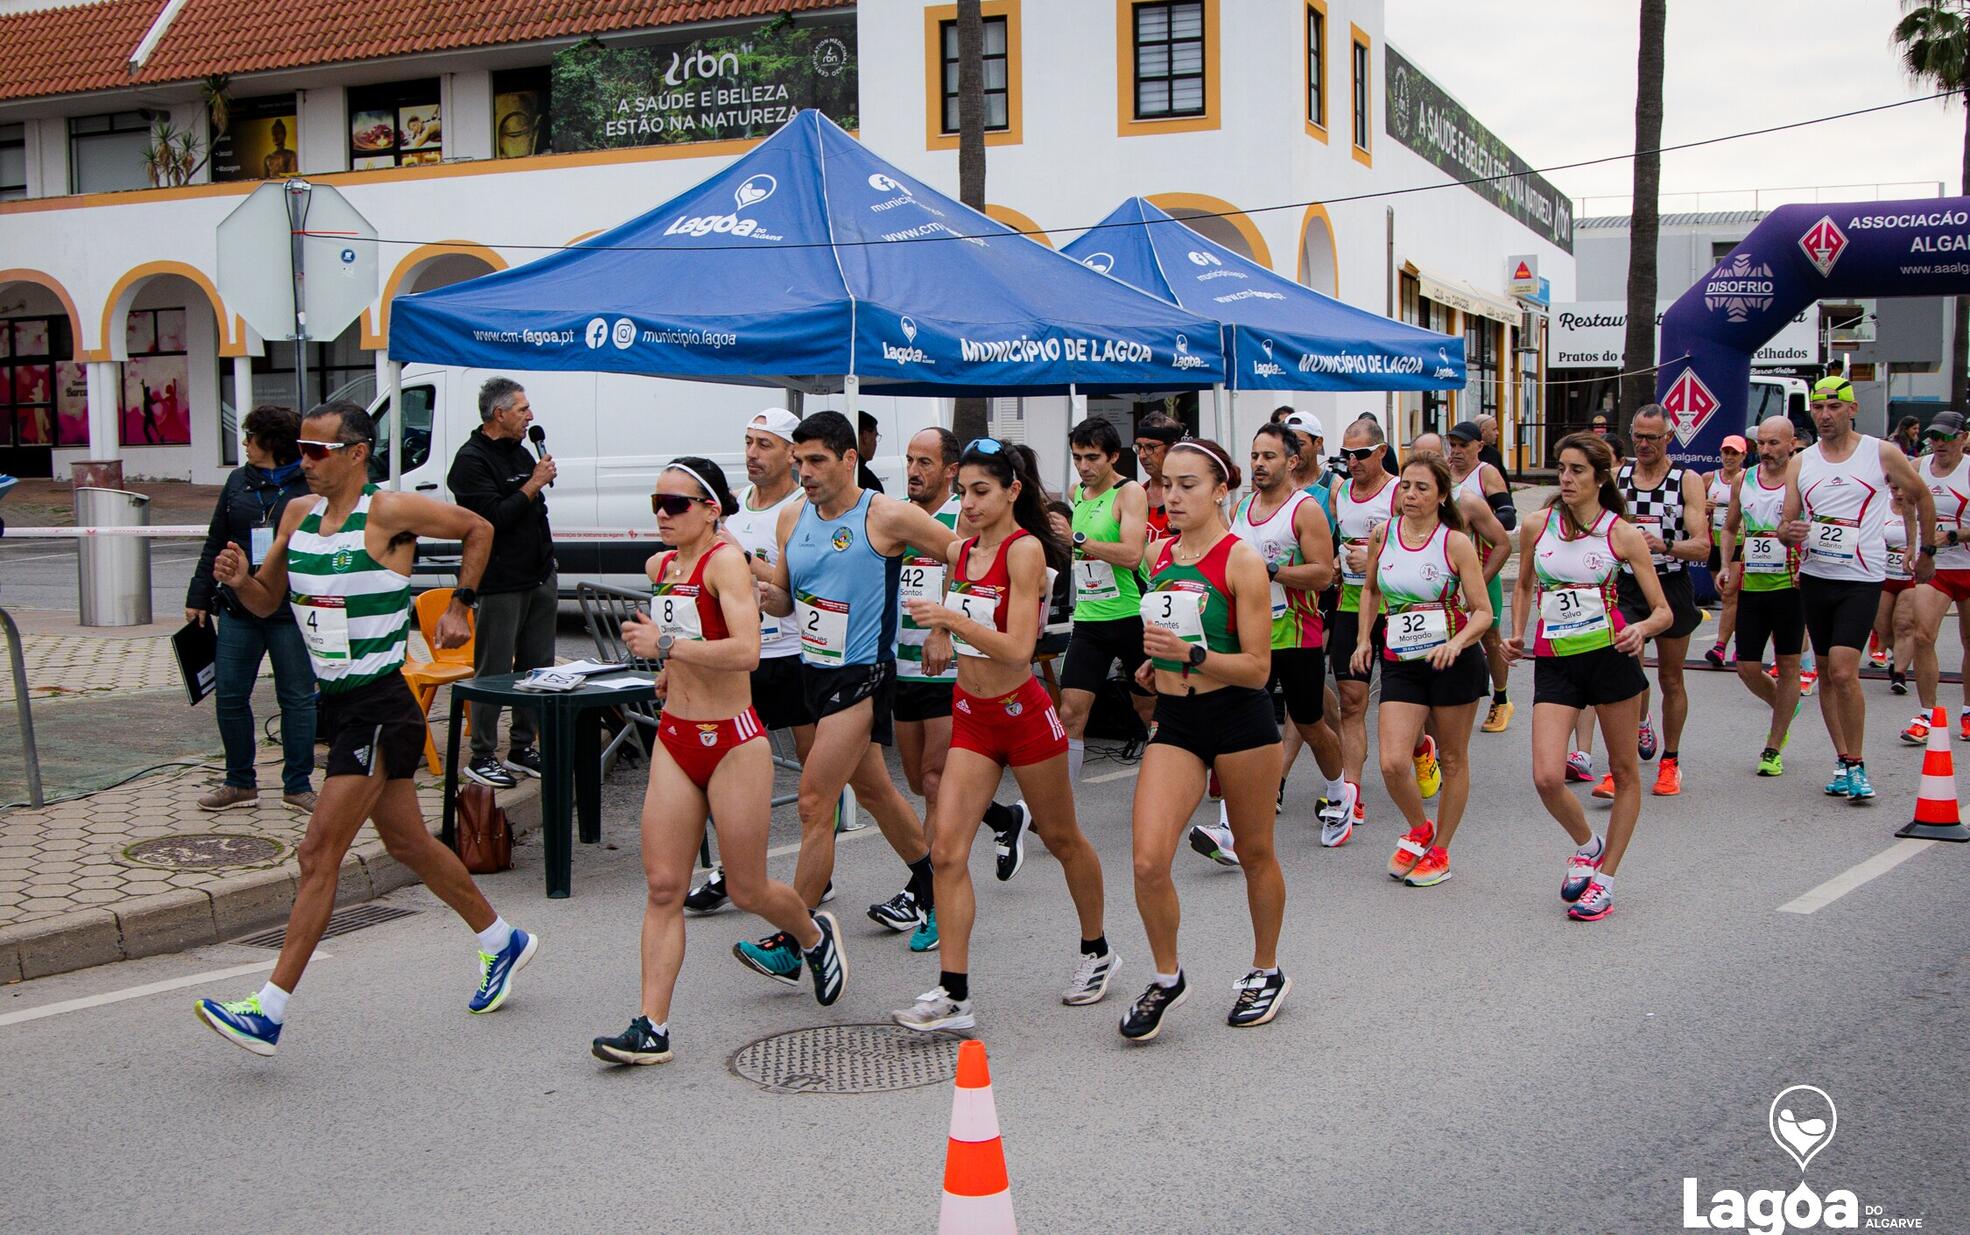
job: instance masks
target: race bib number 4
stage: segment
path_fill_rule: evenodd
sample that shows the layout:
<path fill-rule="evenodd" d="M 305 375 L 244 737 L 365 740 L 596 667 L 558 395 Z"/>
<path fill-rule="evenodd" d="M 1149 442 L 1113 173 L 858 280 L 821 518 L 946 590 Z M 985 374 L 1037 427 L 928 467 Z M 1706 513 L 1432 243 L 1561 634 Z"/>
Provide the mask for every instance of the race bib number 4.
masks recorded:
<path fill-rule="evenodd" d="M 317 662 L 348 662 L 351 658 L 348 618 L 344 600 L 339 597 L 297 597 L 290 604 L 309 655 Z"/>
<path fill-rule="evenodd" d="M 1152 592 L 1143 596 L 1140 602 L 1140 612 L 1145 625 L 1156 626 L 1169 631 L 1187 643 L 1201 644 L 1205 641 L 1201 618 L 1206 595 L 1202 592 L 1183 589 L 1171 589 Z"/>
<path fill-rule="evenodd" d="M 1745 570 L 1749 574 L 1771 575 L 1784 573 L 1788 570 L 1787 551 L 1783 543 L 1775 535 L 1755 535 L 1746 539 L 1744 547 Z"/>
<path fill-rule="evenodd" d="M 1541 598 L 1542 634 L 1549 640 L 1607 631 L 1609 625 L 1604 598 L 1600 590 L 1587 588 L 1564 588 L 1544 592 Z"/>
<path fill-rule="evenodd" d="M 651 618 L 661 631 L 679 638 L 698 640 L 704 638 L 696 594 L 671 591 L 653 595 L 651 603 Z"/>
<path fill-rule="evenodd" d="M 1113 565 L 1107 562 L 1084 558 L 1076 561 L 1073 566 L 1075 587 L 1076 601 L 1096 601 L 1118 599 L 1120 594 Z"/>
<path fill-rule="evenodd" d="M 1000 601 L 998 597 L 975 593 L 954 591 L 946 594 L 942 599 L 943 606 L 987 628 L 995 628 Z M 982 658 L 987 655 L 952 631 L 952 645 L 954 654 Z"/>
<path fill-rule="evenodd" d="M 824 667 L 838 667 L 845 663 L 850 606 L 846 602 L 800 593 L 795 598 L 795 616 L 800 634 L 802 659 L 807 663 Z"/>
<path fill-rule="evenodd" d="M 1407 609 L 1388 614 L 1385 637 L 1386 646 L 1399 662 L 1421 659 L 1437 648 L 1447 643 L 1449 639 L 1447 613 L 1441 604 Z"/>
<path fill-rule="evenodd" d="M 1836 564 L 1856 564 L 1859 527 L 1857 520 L 1816 516 L 1812 522 L 1807 543 L 1812 557 Z"/>

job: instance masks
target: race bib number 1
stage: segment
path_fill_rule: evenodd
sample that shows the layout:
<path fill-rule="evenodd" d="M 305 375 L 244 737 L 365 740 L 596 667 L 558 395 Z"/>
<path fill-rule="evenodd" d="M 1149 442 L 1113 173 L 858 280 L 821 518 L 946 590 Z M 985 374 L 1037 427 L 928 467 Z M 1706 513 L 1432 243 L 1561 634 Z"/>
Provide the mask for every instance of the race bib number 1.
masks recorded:
<path fill-rule="evenodd" d="M 1104 561 L 1082 558 L 1073 563 L 1076 601 L 1096 601 L 1118 599 L 1120 594 L 1112 564 Z"/>
<path fill-rule="evenodd" d="M 802 658 L 807 663 L 823 667 L 839 667 L 845 663 L 850 607 L 846 602 L 800 593 L 795 600 L 796 619 L 800 633 Z"/>
<path fill-rule="evenodd" d="M 344 600 L 339 597 L 298 597 L 290 603 L 309 655 L 317 662 L 348 662 L 351 658 L 348 618 Z"/>

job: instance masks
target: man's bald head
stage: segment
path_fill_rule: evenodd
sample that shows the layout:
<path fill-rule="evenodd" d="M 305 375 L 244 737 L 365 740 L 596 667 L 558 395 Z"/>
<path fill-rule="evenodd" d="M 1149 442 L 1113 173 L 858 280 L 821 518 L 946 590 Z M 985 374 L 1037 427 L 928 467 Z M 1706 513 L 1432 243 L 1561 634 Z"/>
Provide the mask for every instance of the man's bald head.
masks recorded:
<path fill-rule="evenodd" d="M 1794 426 L 1788 417 L 1781 415 L 1774 415 L 1760 422 L 1756 431 L 1759 458 L 1761 465 L 1774 472 L 1781 470 L 1786 466 L 1796 447 L 1796 435 Z"/>
<path fill-rule="evenodd" d="M 1420 453 L 1433 453 L 1439 456 L 1445 455 L 1442 437 L 1434 432 L 1426 432 L 1416 436 L 1409 445 L 1409 453 L 1412 457 Z"/>

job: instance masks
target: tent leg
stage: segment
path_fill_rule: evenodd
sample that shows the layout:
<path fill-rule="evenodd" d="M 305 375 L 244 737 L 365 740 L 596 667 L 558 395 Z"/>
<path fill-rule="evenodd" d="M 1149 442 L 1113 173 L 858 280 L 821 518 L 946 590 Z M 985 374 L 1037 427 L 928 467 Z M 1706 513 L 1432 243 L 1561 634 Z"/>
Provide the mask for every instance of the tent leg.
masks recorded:
<path fill-rule="evenodd" d="M 1221 443 L 1225 441 L 1227 436 L 1224 426 L 1224 405 L 1225 387 L 1221 384 L 1215 384 L 1213 388 L 1211 437 Z"/>
<path fill-rule="evenodd" d="M 859 409 L 859 378 L 853 373 L 844 376 L 843 405 L 844 414 L 853 424 L 856 420 Z"/>
<path fill-rule="evenodd" d="M 389 487 L 393 490 L 401 490 L 403 445 L 406 430 L 402 394 L 402 363 L 392 359 L 387 361 L 389 405 L 395 428 L 389 434 Z"/>

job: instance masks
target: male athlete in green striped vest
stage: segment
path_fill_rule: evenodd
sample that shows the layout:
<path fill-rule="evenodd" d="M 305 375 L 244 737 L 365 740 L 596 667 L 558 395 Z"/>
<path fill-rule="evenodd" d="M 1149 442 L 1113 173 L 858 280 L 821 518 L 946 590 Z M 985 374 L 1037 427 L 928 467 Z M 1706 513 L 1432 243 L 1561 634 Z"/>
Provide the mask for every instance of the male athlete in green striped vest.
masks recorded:
<path fill-rule="evenodd" d="M 401 673 L 410 618 L 410 574 L 417 537 L 463 542 L 458 591 L 437 626 L 440 647 L 461 647 L 471 636 L 469 611 L 492 544 L 492 528 L 485 520 L 459 507 L 414 494 L 378 491 L 367 479 L 376 434 L 370 415 L 355 403 L 333 402 L 316 407 L 304 419 L 299 443 L 303 473 L 315 498 L 290 501 L 265 559 L 255 567 L 237 544 L 228 544 L 215 560 L 214 575 L 262 618 L 289 604 L 303 633 L 324 700 L 331 741 L 322 791 L 299 851 L 300 873 L 284 944 L 270 980 L 258 994 L 233 1002 L 199 1000 L 195 1011 L 211 1029 L 257 1055 L 275 1054 L 288 1000 L 330 918 L 343 857 L 366 818 L 373 821 L 389 852 L 459 914 L 478 936 L 481 983 L 467 1005 L 472 1013 L 494 1012 L 509 995 L 512 976 L 537 952 L 538 938 L 509 926 L 488 903 L 457 856 L 430 836 L 411 779 L 423 755 L 424 717 Z"/>

